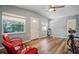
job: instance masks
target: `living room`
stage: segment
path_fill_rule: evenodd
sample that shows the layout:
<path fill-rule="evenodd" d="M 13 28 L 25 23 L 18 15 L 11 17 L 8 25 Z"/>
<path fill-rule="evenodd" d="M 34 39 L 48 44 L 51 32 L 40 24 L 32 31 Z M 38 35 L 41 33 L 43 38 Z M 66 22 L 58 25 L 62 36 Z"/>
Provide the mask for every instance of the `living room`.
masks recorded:
<path fill-rule="evenodd" d="M 79 23 L 79 6 L 77 5 L 61 5 L 53 6 L 54 11 L 53 9 L 52 11 L 48 10 L 52 7 L 49 5 L 14 5 L 16 6 L 12 5 L 5 5 L 3 6 L 4 5 L 0 6 L 0 35 L 1 33 L 0 38 L 0 43 L 1 47 L 0 49 L 1 49 L 0 53 L 4 54 L 5 53 L 7 52 L 4 52 L 4 48 L 2 44 L 3 40 L 3 35 L 8 34 L 11 39 L 16 38 L 22 39 L 26 44 L 27 45 L 29 45 L 38 49 L 39 52 L 37 53 L 42 54 L 66 54 L 71 53 L 71 54 L 73 53 L 68 51 L 69 48 L 66 43 L 69 37 L 68 38 L 69 33 L 68 32 L 69 28 L 73 28 L 71 29 L 76 30 L 76 34 L 75 32 L 76 37 L 78 37 L 79 37 L 79 31 L 78 27 Z M 48 37 L 48 31 L 51 36 L 52 37 Z M 79 42 L 77 42 L 77 46 L 79 43 Z M 75 39 L 78 40 L 79 40 L 78 38 Z M 50 31 L 47 30 L 50 29 Z"/>

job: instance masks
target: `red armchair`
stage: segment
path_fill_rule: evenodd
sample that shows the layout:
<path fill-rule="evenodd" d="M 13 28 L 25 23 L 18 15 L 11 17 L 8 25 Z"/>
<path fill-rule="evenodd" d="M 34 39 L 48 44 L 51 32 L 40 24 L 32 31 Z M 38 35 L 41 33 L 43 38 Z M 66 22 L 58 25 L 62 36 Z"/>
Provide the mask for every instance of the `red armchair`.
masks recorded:
<path fill-rule="evenodd" d="M 38 52 L 37 48 L 35 48 L 28 46 L 25 45 L 22 40 L 18 39 L 20 40 L 17 40 L 11 41 L 8 35 L 4 35 L 3 38 L 3 44 L 2 42 L 3 45 L 6 49 L 9 54 L 37 54 Z"/>
<path fill-rule="evenodd" d="M 19 44 L 23 44 L 23 40 L 19 38 L 11 38 L 7 35 L 9 34 L 5 34 L 4 36 L 3 34 L 3 40 L 7 41 L 7 42 L 11 43 L 16 46 Z"/>

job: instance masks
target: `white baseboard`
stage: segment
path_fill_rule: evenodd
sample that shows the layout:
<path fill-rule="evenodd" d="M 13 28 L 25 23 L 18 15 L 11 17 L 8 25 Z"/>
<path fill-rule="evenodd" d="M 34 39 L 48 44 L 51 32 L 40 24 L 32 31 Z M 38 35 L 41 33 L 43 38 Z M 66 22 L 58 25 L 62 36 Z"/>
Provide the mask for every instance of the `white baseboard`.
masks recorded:
<path fill-rule="evenodd" d="M 32 40 L 35 40 L 35 39 L 30 39 L 30 40 L 24 41 L 25 44 L 26 42 L 32 41 Z M 47 36 L 43 36 L 38 38 L 39 39 Z M 37 38 L 36 39 L 37 39 Z"/>
<path fill-rule="evenodd" d="M 2 49 L 4 49 L 4 47 L 0 47 L 0 51 Z"/>
<path fill-rule="evenodd" d="M 65 38 L 69 38 L 67 37 L 55 35 L 52 35 L 51 36 L 56 37 Z"/>

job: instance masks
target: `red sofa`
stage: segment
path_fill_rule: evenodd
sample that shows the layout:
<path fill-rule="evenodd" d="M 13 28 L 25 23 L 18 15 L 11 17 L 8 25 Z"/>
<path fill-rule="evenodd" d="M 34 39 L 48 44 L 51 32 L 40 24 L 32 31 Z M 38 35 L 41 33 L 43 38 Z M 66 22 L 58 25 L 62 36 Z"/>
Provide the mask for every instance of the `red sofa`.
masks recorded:
<path fill-rule="evenodd" d="M 3 45 L 6 49 L 9 54 L 38 54 L 38 52 L 37 48 L 32 47 L 25 45 L 21 39 L 13 40 L 12 41 L 8 35 L 3 35 L 3 44 L 2 42 Z"/>

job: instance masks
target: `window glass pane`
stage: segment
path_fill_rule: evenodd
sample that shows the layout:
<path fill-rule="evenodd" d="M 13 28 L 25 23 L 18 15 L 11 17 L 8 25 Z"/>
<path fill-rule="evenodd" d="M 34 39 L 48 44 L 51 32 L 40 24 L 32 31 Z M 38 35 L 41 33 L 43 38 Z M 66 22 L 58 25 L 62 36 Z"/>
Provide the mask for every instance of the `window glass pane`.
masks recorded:
<path fill-rule="evenodd" d="M 2 18 L 3 22 L 2 25 L 3 23 L 3 33 L 15 33 L 24 32 L 25 24 L 25 20 L 20 18 L 15 18 L 8 16 L 4 16 L 4 14 Z"/>

